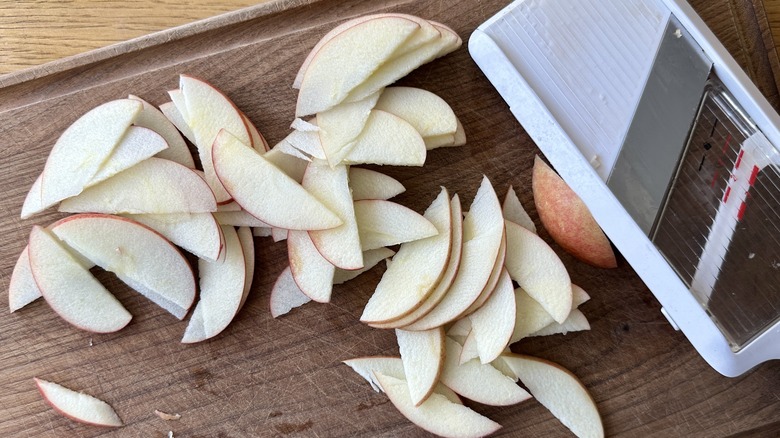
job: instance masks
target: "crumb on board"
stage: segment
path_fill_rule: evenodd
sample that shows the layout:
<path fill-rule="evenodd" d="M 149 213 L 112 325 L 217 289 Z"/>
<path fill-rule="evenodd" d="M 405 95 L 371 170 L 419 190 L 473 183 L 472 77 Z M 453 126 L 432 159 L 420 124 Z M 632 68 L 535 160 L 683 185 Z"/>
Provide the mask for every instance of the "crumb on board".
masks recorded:
<path fill-rule="evenodd" d="M 160 418 L 165 421 L 178 420 L 181 418 L 181 415 L 177 413 L 175 414 L 171 414 L 155 409 L 154 413 Z"/>

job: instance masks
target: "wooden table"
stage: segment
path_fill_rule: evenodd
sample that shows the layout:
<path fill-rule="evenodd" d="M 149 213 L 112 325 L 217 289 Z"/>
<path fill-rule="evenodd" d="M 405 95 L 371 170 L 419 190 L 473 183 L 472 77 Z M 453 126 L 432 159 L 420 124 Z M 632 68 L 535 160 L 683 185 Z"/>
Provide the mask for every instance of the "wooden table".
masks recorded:
<path fill-rule="evenodd" d="M 268 316 L 267 296 L 271 281 L 284 265 L 284 247 L 263 244 L 258 250 L 258 275 L 250 299 L 234 325 L 216 339 L 192 347 L 178 344 L 183 326 L 146 301 L 137 298 L 108 276 L 100 276 L 136 316 L 130 327 L 114 335 L 92 335 L 70 328 L 39 302 L 16 314 L 0 313 L 0 436 L 166 436 L 170 429 L 178 436 L 424 436 L 338 361 L 360 355 L 397 353 L 392 334 L 369 329 L 355 322 L 379 272 L 341 290 L 333 306 L 308 306 L 276 322 Z M 559 251 L 574 280 L 588 290 L 594 299 L 583 309 L 594 327 L 591 332 L 521 342 L 517 349 L 562 363 L 582 378 L 597 400 L 609 436 L 780 437 L 780 363 L 768 363 L 736 379 L 723 378 L 707 366 L 681 334 L 673 331 L 659 312 L 659 305 L 624 260 L 616 270 L 602 271 L 585 266 Z M 52 70 L 79 64 L 76 74 L 48 74 L 46 69 L 0 78 L 0 120 L 12 126 L 0 128 L 4 156 L 0 161 L 0 303 L 5 301 L 9 275 L 31 225 L 57 217 L 56 213 L 20 222 L 17 213 L 29 185 L 42 166 L 48 146 L 41 146 L 66 124 L 43 110 L 72 115 L 131 87 L 159 105 L 163 90 L 175 86 L 175 67 L 160 67 L 162 60 L 176 58 L 175 48 L 204 47 L 209 38 L 185 38 L 158 50 L 153 48 L 117 58 L 124 62 L 112 65 L 110 49 L 85 62 L 59 62 Z M 520 187 L 521 199 L 536 219 L 527 185 L 534 146 L 462 49 L 446 63 L 427 67 L 406 82 L 437 92 L 451 102 L 470 135 L 469 147 L 431 156 L 431 171 L 396 169 L 388 171 L 410 187 L 399 201 L 421 212 L 440 180 L 470 201 L 481 171 L 487 173 L 501 193 L 510 183 Z M 249 5 L 255 1 L 162 0 L 133 2 L 32 0 L 0 4 L 0 74 L 11 72 Z M 502 1 L 422 2 L 338 0 L 298 7 L 288 14 L 269 9 L 207 37 L 228 36 L 277 51 L 267 52 L 284 62 L 282 69 L 245 59 L 234 46 L 223 54 L 185 63 L 188 68 L 208 74 L 219 68 L 205 64 L 208 59 L 233 59 L 254 66 L 271 81 L 288 82 L 305 52 L 332 23 L 354 14 L 386 8 L 440 18 L 466 37 L 477 23 L 499 9 Z M 780 0 L 694 0 L 696 8 L 777 108 L 780 71 L 775 41 L 780 39 Z M 91 392 L 111 402 L 126 422 L 124 430 L 108 431 L 75 424 L 54 414 L 36 394 L 31 377 L 35 375 Z M 287 89 L 259 98 L 253 82 L 226 69 L 215 79 L 274 142 L 286 133 L 294 94 Z M 538 404 L 531 402 L 508 408 L 476 407 L 480 412 L 505 425 L 506 436 L 566 436 L 566 431 Z M 286 46 L 269 31 L 267 44 L 262 43 L 264 25 L 285 22 Z M 179 422 L 164 422 L 153 415 L 155 409 L 183 414 Z M 312 27 L 305 32 L 293 33 L 296 18 Z M 81 90 L 91 85 L 93 93 L 68 96 L 66 89 Z M 149 57 L 154 73 L 137 70 Z M 40 110 L 24 110 L 28 104 Z"/>

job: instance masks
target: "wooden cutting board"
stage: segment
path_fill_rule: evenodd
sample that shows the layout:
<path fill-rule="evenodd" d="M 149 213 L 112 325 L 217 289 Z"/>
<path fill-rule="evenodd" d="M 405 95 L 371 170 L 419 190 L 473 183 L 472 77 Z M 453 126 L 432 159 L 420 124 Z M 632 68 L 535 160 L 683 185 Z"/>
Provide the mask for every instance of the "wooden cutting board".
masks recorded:
<path fill-rule="evenodd" d="M 0 437 L 118 436 L 165 437 L 172 430 L 177 437 L 307 436 L 426 436 L 340 361 L 363 355 L 398 355 L 393 332 L 370 329 L 357 320 L 382 272 L 378 268 L 336 289 L 331 305 L 309 304 L 276 321 L 269 316 L 268 299 L 272 282 L 286 264 L 285 246 L 258 237 L 256 276 L 247 304 L 230 327 L 215 339 L 191 346 L 179 342 L 186 326 L 104 273 L 97 274 L 135 317 L 127 328 L 112 335 L 94 335 L 68 326 L 40 300 L 15 313 L 0 312 Z M 59 133 L 82 113 L 101 102 L 134 93 L 158 105 L 166 101 L 166 91 L 176 87 L 179 72 L 207 79 L 227 93 L 273 143 L 284 137 L 293 118 L 296 93 L 289 87 L 300 63 L 317 40 L 336 23 L 361 14 L 385 11 L 410 13 L 449 24 L 466 40 L 476 26 L 503 7 L 507 1 L 327 1 L 279 1 L 0 78 L 0 189 L 0 302 L 5 302 L 11 271 L 33 224 L 47 224 L 62 216 L 54 211 L 23 221 L 18 216 L 25 196 Z M 780 362 L 768 363 L 736 379 L 724 378 L 708 367 L 681 334 L 673 330 L 660 313 L 659 304 L 623 259 L 615 270 L 600 270 L 581 264 L 554 245 L 574 279 L 593 299 L 582 308 L 592 324 L 592 331 L 522 341 L 512 349 L 561 363 L 581 378 L 597 401 L 609 436 L 780 436 Z M 537 220 L 530 191 L 530 169 L 536 148 L 470 58 L 465 48 L 419 69 L 401 82 L 431 90 L 448 100 L 464 124 L 469 139 L 468 146 L 432 151 L 424 168 L 383 168 L 408 188 L 397 200 L 421 213 L 443 186 L 459 194 L 467 207 L 485 173 L 501 195 L 513 184 L 532 217 Z M 127 425 L 123 429 L 111 430 L 79 425 L 56 415 L 41 399 L 31 379 L 36 376 L 96 395 L 112 404 Z M 567 430 L 534 400 L 517 406 L 497 408 L 469 403 L 478 411 L 504 425 L 498 436 L 567 436 Z M 164 422 L 153 413 L 155 409 L 182 415 L 180 421 Z M 771 62 L 762 79 L 775 84 Z"/>

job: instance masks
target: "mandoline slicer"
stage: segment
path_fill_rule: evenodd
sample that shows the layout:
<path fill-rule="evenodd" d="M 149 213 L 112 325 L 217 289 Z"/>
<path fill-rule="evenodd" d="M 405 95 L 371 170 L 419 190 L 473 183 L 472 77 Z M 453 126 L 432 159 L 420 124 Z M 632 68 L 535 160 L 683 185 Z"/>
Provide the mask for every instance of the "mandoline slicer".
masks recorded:
<path fill-rule="evenodd" d="M 704 359 L 715 369 L 726 376 L 737 376 L 764 361 L 780 358 L 780 151 L 780 118 L 687 2 L 680 0 L 517 0 L 480 26 L 468 41 L 471 55 L 509 105 L 510 109 L 558 172 L 585 202 L 600 225 L 661 303 L 663 313 L 674 327 L 683 331 Z"/>

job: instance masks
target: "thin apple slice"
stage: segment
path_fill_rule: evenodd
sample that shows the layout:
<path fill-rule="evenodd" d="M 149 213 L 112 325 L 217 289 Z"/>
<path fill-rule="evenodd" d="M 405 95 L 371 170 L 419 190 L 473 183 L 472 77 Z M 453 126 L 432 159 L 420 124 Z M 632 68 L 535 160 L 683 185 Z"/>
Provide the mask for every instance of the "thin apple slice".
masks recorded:
<path fill-rule="evenodd" d="M 531 397 L 527 392 L 517 385 L 514 380 L 506 376 L 489 364 L 481 364 L 478 360 L 474 359 L 463 364 L 459 364 L 462 347 L 453 339 L 445 338 L 446 347 L 445 364 L 440 378 L 441 382 L 463 397 L 484 404 L 498 406 L 506 406 L 519 403 Z"/>
<path fill-rule="evenodd" d="M 87 185 L 87 187 L 94 185 L 107 179 L 114 175 L 131 167 L 159 153 L 168 149 L 168 145 L 164 138 L 154 131 L 147 128 L 136 126 L 130 126 L 109 157 L 98 170 Z"/>
<path fill-rule="evenodd" d="M 497 257 L 489 278 L 485 286 L 479 296 L 458 318 L 462 318 L 470 315 L 483 306 L 485 303 L 491 296 L 499 282 L 500 277 L 503 273 L 504 269 L 504 264 L 506 252 L 506 241 L 505 234 L 502 238 Z"/>
<path fill-rule="evenodd" d="M 532 185 L 535 205 L 541 221 L 545 228 L 553 239 L 566 251 L 582 261 L 597 267 L 606 268 L 615 268 L 617 264 L 615 256 L 609 241 L 581 199 L 540 157 L 536 155 L 533 168 Z"/>
<path fill-rule="evenodd" d="M 337 227 L 329 229 L 309 232 L 312 241 L 322 256 L 337 268 L 355 270 L 363 267 L 362 250 L 348 179 L 348 168 L 344 165 L 338 165 L 332 168 L 323 162 L 311 162 L 303 178 L 302 186 L 325 206 L 337 215 L 343 223 Z"/>
<path fill-rule="evenodd" d="M 380 110 L 372 110 L 363 130 L 355 141 L 354 145 L 343 161 L 350 164 L 367 164 L 409 166 L 422 166 L 425 161 L 427 151 L 423 139 L 413 126 L 399 117 Z"/>
<path fill-rule="evenodd" d="M 200 279 L 200 298 L 191 316 L 181 342 L 186 343 L 196 343 L 214 337 L 223 331 L 232 321 L 239 309 L 244 293 L 246 278 L 246 264 L 242 246 L 234 227 L 222 226 L 222 231 L 225 238 L 225 249 L 223 255 L 215 262 L 199 259 L 198 268 Z"/>
<path fill-rule="evenodd" d="M 400 117 L 411 124 L 420 134 L 424 138 L 441 135 L 453 135 L 453 142 L 455 132 L 457 128 L 457 119 L 450 105 L 439 96 L 431 92 L 418 88 L 398 86 L 385 88 L 376 104 L 375 109 L 383 110 Z"/>
<path fill-rule="evenodd" d="M 30 267 L 36 284 L 50 307 L 69 323 L 83 330 L 100 333 L 115 332 L 126 326 L 132 317 L 116 298 L 103 287 L 58 241 L 50 232 L 38 226 L 34 226 L 30 235 L 29 248 Z"/>
<path fill-rule="evenodd" d="M 195 144 L 195 138 L 194 134 L 186 122 L 178 107 L 172 102 L 167 102 L 159 106 L 161 112 L 164 114 L 168 121 L 170 121 L 183 136 L 193 144 Z"/>
<path fill-rule="evenodd" d="M 358 227 L 361 244 L 363 251 L 422 239 L 436 235 L 438 232 L 435 226 L 423 216 L 408 208 L 394 202 L 381 200 L 363 200 L 354 202 L 354 209 Z"/>
<path fill-rule="evenodd" d="M 411 398 L 406 381 L 375 372 L 377 381 L 399 412 L 412 422 L 427 431 L 443 437 L 456 437 L 460 438 L 481 437 L 492 434 L 501 428 L 500 425 L 462 405 L 450 402 L 445 396 L 438 394 L 433 394 L 423 403 L 416 407 Z"/>
<path fill-rule="evenodd" d="M 414 332 L 399 330 L 395 331 L 407 381 L 408 381 L 410 397 L 415 406 L 422 404 L 433 392 L 441 374 L 444 358 L 444 331 L 441 327 L 427 331 Z"/>
<path fill-rule="evenodd" d="M 11 314 L 41 297 L 41 293 L 34 279 L 30 266 L 28 249 L 26 246 L 18 258 L 11 275 L 8 292 L 9 310 Z"/>
<path fill-rule="evenodd" d="M 289 266 L 280 273 L 275 282 L 270 295 L 270 302 L 269 306 L 272 317 L 275 318 L 288 313 L 293 309 L 301 306 L 311 301 L 311 298 L 302 292 L 293 277 Z"/>
<path fill-rule="evenodd" d="M 455 132 L 453 144 L 448 146 L 456 147 L 461 146 L 466 144 L 467 140 L 465 129 L 460 120 L 458 119 L 456 132 Z"/>
<path fill-rule="evenodd" d="M 128 99 L 136 100 L 142 103 L 143 107 L 142 111 L 135 121 L 135 125 L 150 129 L 163 137 L 168 145 L 168 148 L 158 153 L 158 157 L 177 162 L 189 168 L 195 168 L 194 160 L 182 136 L 175 126 L 162 112 L 152 105 L 139 97 L 129 94 Z"/>
<path fill-rule="evenodd" d="M 572 310 L 566 320 L 561 324 L 554 322 L 539 330 L 528 335 L 528 337 L 547 336 L 557 334 L 561 334 L 565 335 L 569 332 L 573 332 L 590 330 L 590 325 L 584 314 L 578 309 L 572 309 Z"/>
<path fill-rule="evenodd" d="M 243 226 L 237 229 L 237 236 L 241 245 L 246 269 L 245 270 L 245 279 L 243 292 L 239 306 L 239 311 L 245 303 L 251 288 L 255 270 L 255 254 L 254 241 L 252 231 L 249 227 Z"/>
<path fill-rule="evenodd" d="M 455 141 L 455 137 L 454 133 L 452 134 L 444 134 L 435 136 L 427 137 L 423 137 L 426 147 L 428 151 L 441 147 L 446 147 L 453 146 Z"/>
<path fill-rule="evenodd" d="M 120 99 L 105 103 L 84 114 L 66 129 L 57 140 L 48 157 L 41 176 L 40 197 L 40 205 L 35 209 L 23 207 L 23 219 L 53 205 L 62 200 L 80 194 L 104 163 L 109 158 L 131 124 L 136 120 L 142 109 L 142 103 L 127 99 Z"/>
<path fill-rule="evenodd" d="M 439 282 L 446 268 L 450 253 L 452 227 L 449 197 L 447 190 L 443 187 L 440 193 L 427 209 L 423 217 L 436 227 L 437 234 L 427 238 L 403 243 L 392 261 L 365 307 L 359 320 L 365 323 L 384 323 L 398 319 L 408 314 L 421 305 L 431 293 Z"/>
<path fill-rule="evenodd" d="M 565 267 L 557 255 L 542 239 L 532 232 L 510 221 L 506 221 L 507 252 L 505 264 L 512 278 L 553 317 L 555 321 L 562 323 L 568 315 L 572 307 L 572 292 L 571 281 Z"/>
<path fill-rule="evenodd" d="M 352 192 L 352 198 L 354 201 L 370 199 L 381 200 L 388 200 L 404 192 L 405 188 L 400 182 L 393 178 L 382 173 L 373 170 L 354 167 L 350 167 L 349 172 L 349 185 Z"/>
<path fill-rule="evenodd" d="M 262 155 L 264 158 L 295 181 L 299 183 L 301 182 L 306 169 L 308 165 L 308 161 L 297 158 L 284 153 L 275 148 Z"/>
<path fill-rule="evenodd" d="M 578 437 L 604 437 L 604 431 L 602 421 L 595 402 L 581 381 L 569 371 L 557 364 L 538 358 L 522 355 L 508 354 L 503 356 L 504 360 L 536 399 Z"/>
<path fill-rule="evenodd" d="M 511 185 L 507 191 L 502 207 L 503 214 L 505 219 L 516 223 L 534 233 L 537 233 L 535 225 L 530 217 L 520 202 L 515 191 Z"/>
<path fill-rule="evenodd" d="M 460 354 L 459 360 L 459 364 L 462 365 L 472 360 L 479 358 L 479 347 L 478 349 L 476 334 L 473 329 L 472 329 L 462 342 L 462 348 Z"/>
<path fill-rule="evenodd" d="M 124 424 L 112 407 L 104 401 L 84 393 L 75 391 L 55 383 L 38 378 L 34 378 L 37 387 L 45 401 L 60 414 L 72 420 L 91 425 L 109 427 L 120 427 Z"/>
<path fill-rule="evenodd" d="M 330 301 L 335 270 L 335 266 L 320 254 L 307 232 L 296 230 L 289 230 L 287 239 L 289 260 L 292 275 L 301 291 L 315 301 L 325 303 Z"/>
<path fill-rule="evenodd" d="M 229 225 L 239 227 L 247 226 L 248 227 L 263 227 L 270 228 L 270 225 L 258 219 L 244 210 L 237 211 L 218 211 L 213 213 L 214 218 L 222 225 Z"/>
<path fill-rule="evenodd" d="M 363 252 L 363 268 L 356 270 L 346 270 L 337 268 L 334 274 L 333 285 L 342 284 L 355 278 L 371 269 L 383 260 L 391 258 L 396 252 L 386 247 L 380 247 L 380 248 L 369 250 Z"/>
<path fill-rule="evenodd" d="M 422 318 L 406 329 L 423 330 L 444 325 L 458 318 L 478 299 L 489 280 L 498 256 L 504 232 L 504 228 L 500 205 L 492 186 L 487 177 L 483 177 L 480 187 L 463 222 L 463 249 L 458 273 L 446 294 L 438 305 Z"/>
<path fill-rule="evenodd" d="M 351 368 L 368 382 L 374 391 L 379 392 L 383 392 L 374 374 L 378 373 L 400 379 L 406 379 L 404 366 L 401 358 L 396 357 L 374 356 L 372 357 L 365 357 L 346 360 L 342 362 Z M 441 383 L 437 383 L 434 389 L 434 392 L 443 396 L 448 400 L 453 403 L 462 405 L 460 398 L 456 393 Z"/>
<path fill-rule="evenodd" d="M 322 45 L 311 60 L 302 77 L 296 108 L 296 118 L 324 111 L 343 101 L 351 90 L 372 75 L 377 68 L 391 58 L 394 52 L 420 28 L 419 24 L 406 18 L 386 16 L 366 20 L 344 30 Z"/>
<path fill-rule="evenodd" d="M 176 248 L 164 237 L 146 226 L 126 218 L 100 214 L 82 214 L 68 217 L 52 228 L 52 232 L 65 244 L 105 270 L 114 273 L 118 278 L 179 319 L 183 319 L 195 299 L 196 286 L 193 272 L 188 262 Z"/>
<path fill-rule="evenodd" d="M 449 289 L 458 271 L 460 263 L 462 250 L 462 236 L 463 228 L 462 223 L 463 219 L 460 201 L 456 193 L 450 202 L 452 230 L 451 234 L 450 253 L 444 273 L 434 289 L 422 304 L 407 315 L 385 324 L 371 325 L 377 328 L 405 328 L 411 330 L 416 328 L 413 324 L 424 316 L 441 301 Z"/>
<path fill-rule="evenodd" d="M 212 213 L 174 213 L 172 214 L 126 214 L 122 216 L 143 224 L 159 233 L 176 245 L 198 257 L 213 261 L 218 258 L 223 246 L 223 237 L 218 223 Z"/>
<path fill-rule="evenodd" d="M 342 161 L 355 145 L 355 141 L 363 130 L 376 103 L 379 98 L 381 90 L 361 100 L 350 103 L 342 103 L 326 111 L 320 112 L 316 115 L 316 124 L 319 128 L 317 134 L 324 153 L 330 165 L 334 166 Z"/>
<path fill-rule="evenodd" d="M 81 194 L 63 201 L 58 210 L 71 213 L 94 212 L 112 214 L 130 213 L 135 214 L 198 213 L 215 211 L 217 207 L 214 196 L 205 181 L 193 170 L 174 162 L 157 158 L 150 158 L 108 179 L 85 190 Z"/>
<path fill-rule="evenodd" d="M 489 299 L 482 306 L 469 316 L 477 345 L 478 355 L 482 364 L 491 363 L 508 346 L 515 326 L 516 313 L 515 294 L 511 279 L 505 269 L 503 269 L 499 281 Z"/>
<path fill-rule="evenodd" d="M 212 147 L 214 168 L 223 185 L 244 210 L 271 226 L 294 230 L 314 230 L 331 228 L 341 225 L 342 221 L 304 188 L 282 171 L 227 131 L 223 130 L 219 133 Z"/>
<path fill-rule="evenodd" d="M 260 132 L 256 126 L 249 118 L 245 113 L 239 111 L 246 126 L 250 135 L 250 139 L 251 145 L 255 150 L 262 154 L 270 150 L 270 146 L 264 136 Z"/>

